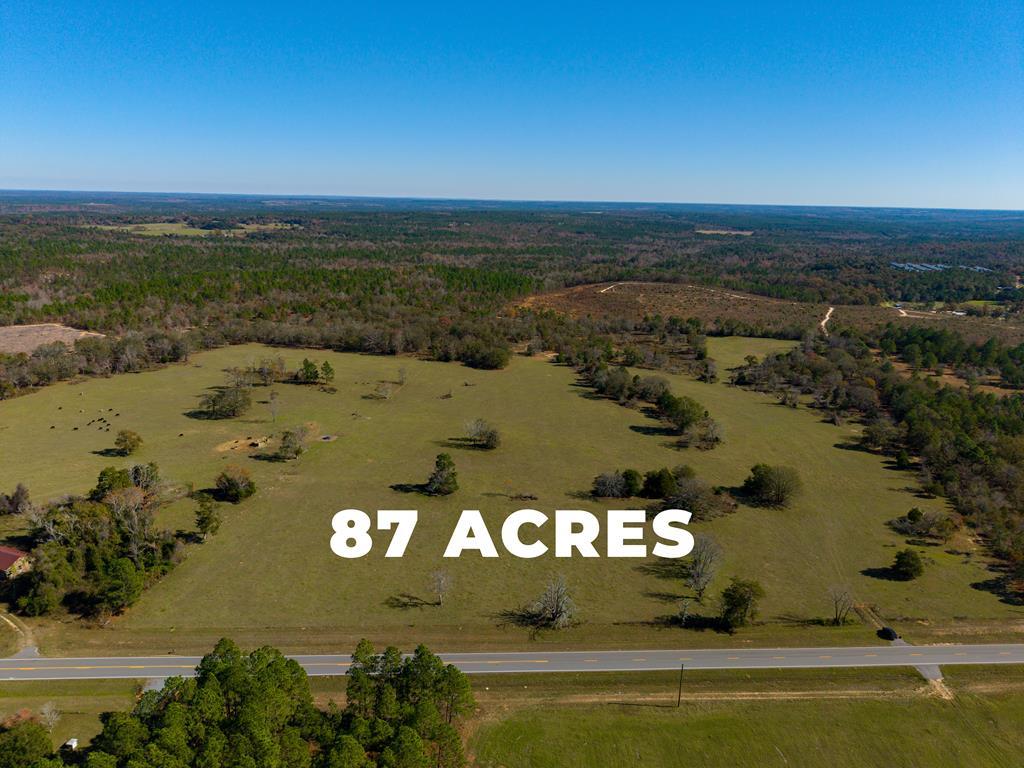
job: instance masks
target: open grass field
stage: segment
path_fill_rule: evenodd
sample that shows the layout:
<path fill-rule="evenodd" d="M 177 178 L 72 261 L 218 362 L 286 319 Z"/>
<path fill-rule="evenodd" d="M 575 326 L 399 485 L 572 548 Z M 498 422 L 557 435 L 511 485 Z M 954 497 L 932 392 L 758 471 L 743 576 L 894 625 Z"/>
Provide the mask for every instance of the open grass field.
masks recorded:
<path fill-rule="evenodd" d="M 685 765 L 718 766 L 833 766 L 837 768 L 871 766 L 989 766 L 1018 764 L 1024 738 L 1018 724 L 1024 716 L 1024 694 L 1019 692 L 985 697 L 964 694 L 951 702 L 936 698 L 894 696 L 824 700 L 755 700 L 686 702 L 678 709 L 670 705 L 593 705 L 529 707 L 498 722 L 482 725 L 470 745 L 481 768 L 569 768 L 598 765 L 661 767 Z"/>
<path fill-rule="evenodd" d="M 96 229 L 147 236 L 161 236 L 170 235 L 199 237 L 212 236 L 221 236 L 240 237 L 252 232 L 291 228 L 288 224 L 277 222 L 263 224 L 257 223 L 240 224 L 236 227 L 231 229 L 207 229 L 190 226 L 187 222 L 177 221 L 151 222 L 121 225 L 90 225 Z"/>
<path fill-rule="evenodd" d="M 778 299 L 726 289 L 706 286 L 670 283 L 625 282 L 582 285 L 528 297 L 523 302 L 524 306 L 549 308 L 575 316 L 616 317 L 640 320 L 645 316 L 659 314 L 666 317 L 698 318 L 709 324 L 722 320 L 738 321 L 777 329 L 793 327 L 808 330 L 816 329 L 828 310 L 828 305 Z M 1020 322 L 991 317 L 956 316 L 942 310 L 899 309 L 889 306 L 837 305 L 831 317 L 829 328 L 850 327 L 867 332 L 890 322 L 919 325 L 931 328 L 955 330 L 969 340 L 980 343 L 994 336 L 1008 344 L 1018 344 L 1024 341 L 1024 326 Z"/>
<path fill-rule="evenodd" d="M 235 462 L 251 470 L 260 488 L 255 498 L 226 508 L 222 531 L 203 545 L 189 545 L 187 559 L 125 614 L 100 629 L 74 619 L 29 622 L 46 653 L 204 651 L 225 634 L 244 644 L 273 643 L 285 649 L 334 650 L 351 648 L 360 636 L 406 645 L 423 641 L 440 650 L 522 647 L 529 642 L 603 647 L 875 643 L 871 626 L 832 629 L 805 624 L 830 612 L 827 588 L 841 582 L 913 638 L 915 631 L 1017 632 L 1020 611 L 970 585 L 991 578 L 981 554 L 950 554 L 937 547 L 922 548 L 929 565 L 923 578 L 908 584 L 872 577 L 870 569 L 887 566 L 902 543 L 884 524 L 914 505 L 936 509 L 942 502 L 915 498 L 913 476 L 887 468 L 881 458 L 847 447 L 860 428 L 825 425 L 813 411 L 784 408 L 770 399 L 729 386 L 670 376 L 674 390 L 702 401 L 724 428 L 725 444 L 714 451 L 678 450 L 643 413 L 594 396 L 576 383 L 572 370 L 538 359 L 519 357 L 504 371 L 477 371 L 453 364 L 320 352 L 305 353 L 317 360 L 329 359 L 337 372 L 336 394 L 296 385 L 278 384 L 280 412 L 273 424 L 265 389 L 256 389 L 253 411 L 238 420 L 210 421 L 188 417 L 201 394 L 224 380 L 223 369 L 280 353 L 294 369 L 304 352 L 240 346 L 195 355 L 191 363 L 151 372 L 66 384 L 0 403 L 0 489 L 25 481 L 36 500 L 89 489 L 103 466 L 156 461 L 167 480 L 208 487 L 222 466 Z M 609 503 L 585 497 L 594 474 L 616 468 L 648 469 L 688 462 L 710 483 L 737 486 L 757 461 L 793 465 L 802 473 L 806 491 L 785 511 L 741 507 L 736 514 L 695 527 L 719 538 L 727 558 L 713 593 L 733 574 L 760 579 L 767 591 L 760 624 L 731 636 L 667 628 L 661 618 L 673 614 L 686 591 L 655 562 L 621 559 L 523 560 L 441 559 L 444 547 L 462 508 L 478 508 L 494 526 L 519 507 L 607 509 Z M 332 513 L 345 508 L 419 508 L 420 520 L 404 559 L 385 560 L 386 537 L 362 560 L 342 560 L 329 551 Z M 565 574 L 579 609 L 579 626 L 531 639 L 529 630 L 506 623 L 501 613 L 530 602 L 553 573 Z M 306 421 L 337 440 L 313 443 L 307 453 L 289 464 L 259 461 L 245 443 Z M 461 490 L 445 499 L 391 490 L 392 483 L 423 483 L 440 451 L 454 455 Z M 786 344 L 769 340 L 711 339 L 710 352 L 724 368 Z M 466 420 L 483 416 L 500 428 L 504 443 L 492 453 L 459 447 Z M 136 430 L 146 442 L 132 459 L 104 457 L 120 427 Z M 433 606 L 427 577 L 440 566 L 449 569 L 455 584 L 443 607 Z M 164 525 L 191 531 L 193 504 L 185 499 L 160 512 Z M 366 399 L 380 381 L 398 382 L 401 367 L 407 376 L 389 400 Z M 112 423 L 110 432 L 87 423 L 102 414 Z M 17 537 L 18 520 L 4 520 L 8 534 Z M 537 500 L 515 501 L 518 494 L 535 495 Z"/>

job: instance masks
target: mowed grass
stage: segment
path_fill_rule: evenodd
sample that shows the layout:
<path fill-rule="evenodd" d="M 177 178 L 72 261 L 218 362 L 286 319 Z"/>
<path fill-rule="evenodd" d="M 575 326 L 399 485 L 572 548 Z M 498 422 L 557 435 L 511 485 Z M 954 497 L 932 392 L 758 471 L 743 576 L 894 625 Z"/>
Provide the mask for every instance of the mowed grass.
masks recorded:
<path fill-rule="evenodd" d="M 1019 724 L 1024 716 L 1024 694 L 1019 692 L 988 697 L 961 695 L 953 702 L 925 697 L 835 700 L 689 702 L 678 708 L 662 705 L 542 706 L 522 710 L 500 721 L 481 726 L 470 746 L 480 768 L 570 768 L 599 765 L 662 767 L 685 765 L 716 766 L 823 766 L 859 768 L 866 766 L 989 766 L 1018 764 L 1024 740 Z"/>
<path fill-rule="evenodd" d="M 143 681 L 121 680 L 106 681 L 100 680 L 70 681 L 0 682 L 0 720 L 26 711 L 37 714 L 47 703 L 52 705 L 60 712 L 60 718 L 50 733 L 55 747 L 73 737 L 78 738 L 81 746 L 86 745 L 102 728 L 99 717 L 103 712 L 128 710 L 132 707 L 143 686 Z"/>
<path fill-rule="evenodd" d="M 768 398 L 729 386 L 670 376 L 674 390 L 698 398 L 724 427 L 725 444 L 714 451 L 677 450 L 669 436 L 643 433 L 655 423 L 641 412 L 592 396 L 569 368 L 520 356 L 504 371 L 484 371 L 429 361 L 240 346 L 195 355 L 191 363 L 153 372 L 59 385 L 0 404 L 0 489 L 25 481 L 36 500 L 89 489 L 103 466 L 156 461 L 166 479 L 208 487 L 221 467 L 232 462 L 250 469 L 260 488 L 254 499 L 227 507 L 221 532 L 202 545 L 189 545 L 186 562 L 147 592 L 136 606 L 100 630 L 74 620 L 34 622 L 37 637 L 49 652 L 205 651 L 224 634 L 247 644 L 274 643 L 286 649 L 349 650 L 360 636 L 407 646 L 420 641 L 448 650 L 550 644 L 604 647 L 874 643 L 872 628 L 859 625 L 838 630 L 803 625 L 830 612 L 827 588 L 841 582 L 886 617 L 928 620 L 933 627 L 956 621 L 1005 620 L 1015 615 L 995 595 L 969 586 L 990 577 L 979 557 L 952 556 L 935 547 L 922 549 L 930 562 L 924 577 L 912 583 L 890 582 L 861 572 L 888 565 L 903 542 L 884 523 L 915 505 L 938 509 L 942 502 L 915 499 L 913 476 L 886 468 L 880 457 L 839 447 L 855 439 L 860 427 L 826 425 L 815 412 L 785 408 Z M 790 510 L 741 509 L 735 514 L 694 528 L 714 533 L 726 551 L 726 564 L 711 591 L 716 593 L 733 574 L 760 579 L 767 591 L 760 625 L 730 636 L 666 628 L 658 618 L 674 614 L 685 591 L 677 580 L 660 578 L 655 563 L 624 559 L 518 560 L 503 553 L 499 523 L 519 507 L 603 510 L 624 504 L 585 497 L 595 474 L 617 468 L 649 469 L 688 462 L 710 483 L 738 486 L 757 461 L 796 466 L 806 489 Z M 242 419 L 212 422 L 188 417 L 200 394 L 224 381 L 224 369 L 280 353 L 293 369 L 304 355 L 331 362 L 338 374 L 333 395 L 308 386 L 276 385 L 281 411 L 272 424 L 265 388 L 255 389 L 256 406 Z M 332 514 L 346 508 L 418 508 L 421 517 L 404 559 L 384 559 L 389 535 L 375 534 L 375 550 L 361 560 L 340 559 L 329 550 Z M 528 630 L 509 624 L 501 614 L 533 600 L 553 574 L 565 574 L 580 611 L 578 627 L 532 638 Z M 313 443 L 306 454 L 289 464 L 257 461 L 247 449 L 217 450 L 230 440 L 260 437 L 306 421 L 337 440 Z M 482 509 L 503 557 L 487 561 L 472 553 L 447 561 L 441 555 L 462 509 Z M 433 498 L 392 490 L 391 484 L 423 482 L 441 450 L 454 455 L 461 489 L 449 498 Z M 786 344 L 769 340 L 711 339 L 710 350 L 723 369 Z M 502 447 L 487 453 L 450 444 L 476 416 L 488 419 L 502 430 Z M 131 459 L 103 457 L 120 427 L 136 430 L 146 442 Z M 191 530 L 193 503 L 183 499 L 161 512 L 161 521 L 173 529 Z M 446 567 L 455 583 L 442 608 L 432 604 L 428 574 Z M 388 401 L 367 399 L 380 381 L 397 382 L 404 367 L 407 379 Z M 101 415 L 111 423 L 110 431 L 86 423 Z M 515 501 L 518 494 L 535 495 L 537 500 Z M 551 546 L 551 530 L 539 534 Z"/>

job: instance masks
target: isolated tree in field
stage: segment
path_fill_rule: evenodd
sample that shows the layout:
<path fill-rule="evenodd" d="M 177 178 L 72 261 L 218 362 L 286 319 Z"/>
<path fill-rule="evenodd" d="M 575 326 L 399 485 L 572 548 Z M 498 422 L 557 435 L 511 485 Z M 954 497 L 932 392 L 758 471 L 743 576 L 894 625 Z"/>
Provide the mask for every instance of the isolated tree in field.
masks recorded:
<path fill-rule="evenodd" d="M 442 607 L 444 599 L 451 589 L 453 582 L 452 575 L 446 570 L 440 569 L 433 571 L 430 575 L 430 589 L 436 597 L 436 604 Z"/>
<path fill-rule="evenodd" d="M 143 442 L 142 438 L 136 433 L 130 430 L 122 429 L 117 434 L 115 441 L 115 446 L 122 456 L 129 456 L 140 448 Z"/>
<path fill-rule="evenodd" d="M 705 410 L 697 401 L 685 396 L 676 396 L 668 392 L 666 392 L 659 397 L 657 404 L 659 411 L 663 418 L 681 432 L 685 431 L 705 416 Z"/>
<path fill-rule="evenodd" d="M 215 485 L 221 496 L 226 500 L 236 503 L 253 495 L 256 489 L 256 485 L 247 471 L 243 468 L 233 465 L 228 465 L 216 478 Z"/>
<path fill-rule="evenodd" d="M 320 370 L 315 363 L 307 358 L 304 358 L 301 365 L 295 375 L 296 380 L 301 383 L 309 384 L 318 383 L 320 376 Z"/>
<path fill-rule="evenodd" d="M 802 488 L 802 483 L 796 470 L 790 467 L 778 466 L 772 466 L 765 464 L 758 464 L 751 468 L 751 473 L 742 486 L 743 493 L 759 504 L 781 507 L 787 506 Z"/>
<path fill-rule="evenodd" d="M 900 551 L 896 553 L 892 569 L 893 574 L 900 580 L 912 580 L 917 578 L 923 574 L 924 570 L 924 564 L 920 555 L 915 551 L 908 548 Z"/>
<path fill-rule="evenodd" d="M 498 431 L 494 426 L 482 419 L 474 419 L 466 424 L 466 433 L 469 440 L 479 447 L 490 450 L 500 446 L 500 435 Z"/>
<path fill-rule="evenodd" d="M 283 431 L 276 455 L 277 459 L 286 460 L 295 459 L 305 451 L 305 442 L 309 431 L 307 427 L 302 425 Z"/>
<path fill-rule="evenodd" d="M 719 544 L 711 537 L 705 534 L 698 534 L 695 538 L 694 547 L 688 558 L 688 564 L 684 583 L 693 590 L 699 602 L 703 602 L 704 595 L 708 587 L 715 576 L 723 559 L 723 552 Z"/>
<path fill-rule="evenodd" d="M 335 377 L 335 372 L 329 361 L 324 361 L 320 370 L 320 375 L 323 381 L 327 384 L 331 384 Z"/>
<path fill-rule="evenodd" d="M 721 595 L 721 618 L 724 625 L 730 629 L 744 626 L 751 621 L 756 618 L 759 601 L 764 597 L 765 593 L 762 586 L 756 580 L 745 580 L 734 576 Z"/>
<path fill-rule="evenodd" d="M 452 457 L 446 453 L 437 454 L 434 469 L 426 483 L 426 492 L 435 495 L 448 495 L 458 490 L 457 475 Z"/>
<path fill-rule="evenodd" d="M 269 394 L 268 399 L 269 408 L 272 418 L 272 420 L 275 424 L 280 410 L 280 401 L 278 392 L 276 390 L 272 390 Z"/>
<path fill-rule="evenodd" d="M 575 615 L 576 609 L 575 604 L 571 597 L 564 576 L 558 576 L 548 582 L 543 593 L 532 605 L 529 612 L 533 621 L 536 626 L 554 629 L 561 629 L 570 625 Z"/>
<path fill-rule="evenodd" d="M 251 394 L 249 388 L 238 386 L 230 386 L 202 396 L 200 403 L 200 407 L 207 417 L 213 419 L 221 419 L 232 418 L 242 415 L 251 407 Z"/>
<path fill-rule="evenodd" d="M 204 493 L 197 496 L 198 505 L 195 515 L 195 521 L 197 529 L 205 540 L 209 535 L 213 535 L 217 533 L 221 524 L 221 516 L 219 511 L 213 498 Z"/>
<path fill-rule="evenodd" d="M 847 621 L 848 616 L 854 605 L 854 600 L 849 590 L 842 586 L 833 586 L 829 588 L 829 597 L 832 605 L 833 615 L 831 623 L 836 626 L 843 626 Z"/>

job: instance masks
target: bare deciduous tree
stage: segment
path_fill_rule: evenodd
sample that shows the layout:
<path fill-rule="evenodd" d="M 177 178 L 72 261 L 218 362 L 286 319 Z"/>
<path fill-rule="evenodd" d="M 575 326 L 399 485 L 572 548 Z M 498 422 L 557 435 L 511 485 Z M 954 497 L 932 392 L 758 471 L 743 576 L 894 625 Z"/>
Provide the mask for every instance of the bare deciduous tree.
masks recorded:
<path fill-rule="evenodd" d="M 450 591 L 453 584 L 453 580 L 449 572 L 443 569 L 439 569 L 431 573 L 430 578 L 430 589 L 437 596 L 436 604 L 442 607 L 444 599 Z"/>
<path fill-rule="evenodd" d="M 530 612 L 536 625 L 542 627 L 557 629 L 565 628 L 571 624 L 576 611 L 575 604 L 571 597 L 564 577 L 559 575 L 548 582 L 543 593 L 531 607 Z"/>
<path fill-rule="evenodd" d="M 837 626 L 845 624 L 849 613 L 852 609 L 854 604 L 853 598 L 848 589 L 842 586 L 833 586 L 829 588 L 829 595 L 833 608 L 833 614 L 832 623 Z"/>
<path fill-rule="evenodd" d="M 724 553 L 719 544 L 710 536 L 703 534 L 698 534 L 695 538 L 695 544 L 690 556 L 685 582 L 694 592 L 698 601 L 702 603 L 705 592 L 716 574 Z"/>
<path fill-rule="evenodd" d="M 54 702 L 47 702 L 39 709 L 39 717 L 41 722 L 46 727 L 48 731 L 52 732 L 61 719 L 61 712 Z"/>

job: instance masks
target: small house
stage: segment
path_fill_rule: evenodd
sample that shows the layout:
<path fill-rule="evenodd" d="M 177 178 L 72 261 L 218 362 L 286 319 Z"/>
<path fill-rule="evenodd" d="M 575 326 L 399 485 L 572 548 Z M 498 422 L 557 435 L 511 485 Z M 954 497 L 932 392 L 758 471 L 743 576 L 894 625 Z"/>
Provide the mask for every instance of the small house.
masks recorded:
<path fill-rule="evenodd" d="M 12 547 L 0 546 L 0 579 L 6 578 L 7 579 L 13 578 L 30 569 L 30 559 L 28 553 Z"/>

